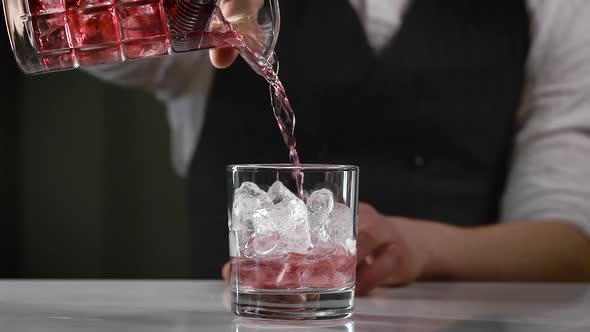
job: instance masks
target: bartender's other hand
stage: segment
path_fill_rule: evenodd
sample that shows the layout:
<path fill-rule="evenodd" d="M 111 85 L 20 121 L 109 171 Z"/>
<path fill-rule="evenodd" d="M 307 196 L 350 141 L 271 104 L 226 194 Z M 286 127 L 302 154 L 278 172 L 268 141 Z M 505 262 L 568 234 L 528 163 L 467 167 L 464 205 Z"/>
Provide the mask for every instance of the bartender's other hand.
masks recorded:
<path fill-rule="evenodd" d="M 225 281 L 229 282 L 230 278 L 231 268 L 230 262 L 229 261 L 225 263 L 222 269 L 222 276 Z"/>
<path fill-rule="evenodd" d="M 219 5 L 225 18 L 233 22 L 236 16 L 251 16 L 255 17 L 264 4 L 264 0 L 220 0 Z M 211 62 L 213 66 L 220 69 L 224 69 L 230 66 L 237 58 L 239 54 L 238 50 L 234 48 L 222 48 L 218 49 L 212 49 L 209 51 Z"/>
<path fill-rule="evenodd" d="M 420 246 L 421 242 L 415 240 L 420 235 L 415 232 L 411 224 L 420 221 L 413 221 L 403 218 L 385 216 L 379 212 L 371 205 L 364 203 L 359 203 L 359 229 L 357 243 L 357 272 L 356 293 L 361 296 L 367 295 L 374 289 L 381 286 L 397 286 L 411 283 L 420 277 L 426 263 L 426 257 Z"/>

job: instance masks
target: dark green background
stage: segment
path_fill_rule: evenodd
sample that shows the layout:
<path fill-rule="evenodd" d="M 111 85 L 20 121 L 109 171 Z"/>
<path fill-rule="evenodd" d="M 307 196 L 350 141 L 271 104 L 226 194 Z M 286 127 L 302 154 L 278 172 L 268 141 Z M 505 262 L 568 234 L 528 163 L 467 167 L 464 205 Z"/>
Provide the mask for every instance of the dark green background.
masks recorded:
<path fill-rule="evenodd" d="M 104 83 L 79 70 L 33 76 L 27 76 L 17 71 L 4 30 L 2 33 L 2 76 L 6 89 L 2 90 L 3 103 L 0 119 L 0 260 L 0 278 L 189 278 L 189 227 L 186 216 L 184 180 L 174 173 L 170 159 L 169 130 L 163 106 L 152 96 L 141 91 L 126 89 Z"/>

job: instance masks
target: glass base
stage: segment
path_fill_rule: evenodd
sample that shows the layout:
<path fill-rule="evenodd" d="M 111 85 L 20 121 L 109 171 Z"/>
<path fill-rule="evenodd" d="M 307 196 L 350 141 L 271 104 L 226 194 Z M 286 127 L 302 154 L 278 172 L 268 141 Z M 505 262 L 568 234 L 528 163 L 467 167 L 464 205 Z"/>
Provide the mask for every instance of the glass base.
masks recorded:
<path fill-rule="evenodd" d="M 334 291 L 288 291 L 284 290 L 262 291 L 232 291 L 232 312 L 237 315 L 244 317 L 277 320 L 322 320 L 343 319 L 348 318 L 353 314 L 354 300 L 354 288 L 350 289 L 341 289 Z"/>

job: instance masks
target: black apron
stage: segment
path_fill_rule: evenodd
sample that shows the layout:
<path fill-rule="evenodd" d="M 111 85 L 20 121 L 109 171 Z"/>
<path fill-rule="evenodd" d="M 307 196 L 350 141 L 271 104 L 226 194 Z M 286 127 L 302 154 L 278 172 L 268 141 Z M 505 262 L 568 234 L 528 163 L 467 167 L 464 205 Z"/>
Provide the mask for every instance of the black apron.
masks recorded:
<path fill-rule="evenodd" d="M 303 163 L 340 163 L 360 165 L 360 199 L 373 205 L 384 214 L 439 221 L 464 226 L 496 223 L 514 137 L 516 115 L 523 91 L 525 67 L 529 45 L 529 17 L 524 0 L 479 1 L 465 0 L 414 0 L 406 12 L 402 27 L 379 55 L 373 53 L 357 15 L 347 1 L 325 0 L 282 1 L 282 28 L 276 51 L 281 65 L 280 76 L 290 97 L 297 119 L 298 148 Z M 188 201 L 193 235 L 192 253 L 195 278 L 219 278 L 222 265 L 228 260 L 226 164 L 288 162 L 288 152 L 272 114 L 267 83 L 257 75 L 240 59 L 233 67 L 217 72 L 208 104 L 205 125 L 190 169 Z"/>

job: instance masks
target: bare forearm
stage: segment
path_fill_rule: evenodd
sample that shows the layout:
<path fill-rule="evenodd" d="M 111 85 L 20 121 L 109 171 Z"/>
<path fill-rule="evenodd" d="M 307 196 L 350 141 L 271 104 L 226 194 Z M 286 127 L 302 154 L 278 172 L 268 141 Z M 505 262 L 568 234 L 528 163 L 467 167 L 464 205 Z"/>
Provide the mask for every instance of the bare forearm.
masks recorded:
<path fill-rule="evenodd" d="M 413 223 L 402 226 L 403 231 L 409 232 L 416 241 L 427 243 L 427 250 L 422 250 L 426 256 L 423 275 L 424 279 L 440 279 L 492 281 L 590 281 L 590 240 L 573 226 L 559 222 L 529 221 L 531 222 L 501 223 L 496 225 L 466 229 L 432 222 Z"/>

